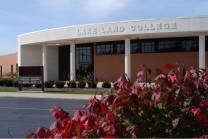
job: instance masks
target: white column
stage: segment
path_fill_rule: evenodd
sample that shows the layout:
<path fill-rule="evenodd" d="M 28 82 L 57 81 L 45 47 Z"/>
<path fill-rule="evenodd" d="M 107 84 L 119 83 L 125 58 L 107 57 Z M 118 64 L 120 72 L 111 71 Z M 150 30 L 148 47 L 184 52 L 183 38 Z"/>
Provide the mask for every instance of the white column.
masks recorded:
<path fill-rule="evenodd" d="M 199 37 L 199 68 L 205 69 L 205 35 L 204 34 L 200 34 Z"/>
<path fill-rule="evenodd" d="M 130 46 L 130 39 L 125 39 L 125 72 L 130 80 L 131 80 L 131 52 L 130 49 L 131 51 Z"/>
<path fill-rule="evenodd" d="M 76 73 L 75 58 L 75 43 L 73 42 L 71 43 L 70 44 L 70 78 L 71 82 L 72 80 L 76 80 Z"/>
<path fill-rule="evenodd" d="M 18 53 L 17 51 L 18 59 L 18 66 L 22 66 L 21 53 L 22 53 L 21 50 L 22 52 L 22 47 L 18 41 Z"/>
<path fill-rule="evenodd" d="M 18 62 L 17 60 L 18 65 L 19 66 L 15 68 L 18 68 L 18 69 L 16 69 L 18 78 L 19 79 L 19 67 L 21 66 L 22 66 L 22 58 L 21 60 L 22 47 L 19 42 L 18 40 L 18 49 L 17 56 Z"/>
<path fill-rule="evenodd" d="M 44 82 L 48 80 L 48 71 L 47 58 L 47 46 L 43 45 L 45 46 L 42 46 L 42 62 L 44 73 Z"/>

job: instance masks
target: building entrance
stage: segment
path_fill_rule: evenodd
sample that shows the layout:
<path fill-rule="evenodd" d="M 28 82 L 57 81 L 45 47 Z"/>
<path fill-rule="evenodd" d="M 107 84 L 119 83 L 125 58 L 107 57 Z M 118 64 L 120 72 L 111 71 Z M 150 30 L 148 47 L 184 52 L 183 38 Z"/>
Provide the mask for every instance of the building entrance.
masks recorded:
<path fill-rule="evenodd" d="M 80 44 L 76 45 L 76 76 L 77 80 L 80 80 L 93 78 L 94 70 L 93 53 L 93 44 L 89 43 L 91 44 Z"/>
<path fill-rule="evenodd" d="M 59 49 L 59 80 L 61 80 L 66 81 L 70 79 L 70 45 L 65 45 L 67 46 L 60 46 Z"/>

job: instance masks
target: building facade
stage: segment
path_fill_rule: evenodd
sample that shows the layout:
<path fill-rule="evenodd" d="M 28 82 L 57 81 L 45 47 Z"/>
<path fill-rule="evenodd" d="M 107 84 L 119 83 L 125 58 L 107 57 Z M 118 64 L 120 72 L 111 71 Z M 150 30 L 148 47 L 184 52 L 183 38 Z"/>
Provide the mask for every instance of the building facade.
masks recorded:
<path fill-rule="evenodd" d="M 134 80 L 138 69 L 138 66 L 142 64 L 154 69 L 163 67 L 166 63 L 174 63 L 183 64 L 186 66 L 195 66 L 203 69 L 208 63 L 208 55 L 206 54 L 208 49 L 208 17 L 180 17 L 182 18 L 151 20 L 140 20 L 120 22 L 84 25 L 80 25 L 58 28 L 44 30 L 23 34 L 18 36 L 18 66 L 44 66 L 44 80 L 77 80 L 85 77 L 89 77 L 93 76 L 100 81 L 106 80 L 113 81 L 119 77 L 121 73 L 126 73 L 130 79 Z"/>
<path fill-rule="evenodd" d="M 1 55 L 0 58 L 0 73 L 1 71 L 1 67 L 2 69 L 2 77 L 4 78 L 11 74 L 11 72 L 16 73 L 17 69 L 16 70 L 17 66 L 17 53 L 11 53 L 13 54 Z M 1 72 L 0 74 L 0 79 L 1 77 Z M 13 67 L 13 71 L 12 69 Z"/>

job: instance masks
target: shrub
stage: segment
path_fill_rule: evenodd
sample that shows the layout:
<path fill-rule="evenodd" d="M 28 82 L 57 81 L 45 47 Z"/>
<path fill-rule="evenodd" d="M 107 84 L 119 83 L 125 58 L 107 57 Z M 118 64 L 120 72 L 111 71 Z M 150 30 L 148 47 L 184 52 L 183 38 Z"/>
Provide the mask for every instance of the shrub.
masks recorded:
<path fill-rule="evenodd" d="M 97 88 L 97 83 L 94 81 L 90 81 L 86 82 L 88 83 L 88 88 Z"/>
<path fill-rule="evenodd" d="M 64 88 L 65 82 L 66 81 L 55 81 L 56 87 L 59 88 Z"/>
<path fill-rule="evenodd" d="M 2 79 L 3 85 L 4 86 L 9 87 L 13 87 L 13 82 L 14 84 L 13 79 Z"/>
<path fill-rule="evenodd" d="M 18 83 L 19 85 L 18 80 L 13 80 L 13 85 L 14 87 L 18 87 Z"/>
<path fill-rule="evenodd" d="M 76 88 L 77 85 L 75 81 L 70 81 L 68 84 L 69 87 L 72 88 Z"/>
<path fill-rule="evenodd" d="M 46 81 L 44 84 L 46 88 L 53 88 L 54 82 L 55 81 Z"/>
<path fill-rule="evenodd" d="M 27 88 L 33 86 L 30 84 L 22 84 L 24 85 L 22 86 Z"/>
<path fill-rule="evenodd" d="M 4 84 L 2 79 L 0 79 L 0 86 L 3 86 Z"/>
<path fill-rule="evenodd" d="M 87 83 L 83 81 L 79 81 L 78 83 L 78 87 L 81 88 L 85 88 L 86 84 Z"/>
<path fill-rule="evenodd" d="M 41 88 L 43 86 L 40 84 L 35 84 L 36 89 L 37 88 Z"/>
<path fill-rule="evenodd" d="M 102 85 L 102 88 L 111 88 L 111 83 L 107 81 L 104 81 Z"/>
<path fill-rule="evenodd" d="M 115 88 L 115 92 L 104 95 L 99 99 L 95 97 L 90 98 L 86 104 L 81 107 L 70 116 L 68 113 L 59 107 L 54 107 L 51 111 L 52 116 L 55 118 L 55 122 L 51 125 L 49 129 L 45 128 L 38 128 L 36 132 L 30 134 L 25 138 L 198 138 L 200 137 L 207 138 L 208 130 L 208 72 L 208 68 L 203 71 L 193 68 L 185 70 L 183 67 L 172 68 L 168 73 L 159 73 L 156 77 L 152 85 L 148 86 L 140 83 L 145 75 L 142 70 L 138 72 L 142 74 L 138 74 L 137 79 L 133 84 L 128 80 L 126 75 L 124 73 L 114 84 Z"/>
<path fill-rule="evenodd" d="M 13 87 L 18 87 L 18 80 L 16 79 L 1 79 L 0 82 L 0 86 Z"/>

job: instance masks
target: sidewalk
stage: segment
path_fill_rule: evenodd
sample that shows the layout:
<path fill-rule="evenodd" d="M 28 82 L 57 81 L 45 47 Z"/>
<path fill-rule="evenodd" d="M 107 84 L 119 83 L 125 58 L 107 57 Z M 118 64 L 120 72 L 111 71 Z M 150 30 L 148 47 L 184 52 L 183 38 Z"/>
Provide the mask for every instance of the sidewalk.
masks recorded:
<path fill-rule="evenodd" d="M 9 97 L 24 98 L 39 98 L 48 99 L 46 98 L 51 99 L 68 99 L 87 100 L 91 97 L 94 95 L 90 95 L 76 94 L 64 94 L 56 93 L 58 94 L 54 93 L 53 94 L 51 93 L 32 92 L 26 92 L 28 93 L 22 92 L 1 92 L 0 95 L 0 97 Z M 98 98 L 100 98 L 99 94 L 97 97 Z"/>

